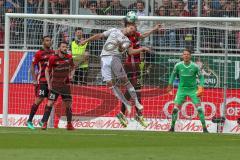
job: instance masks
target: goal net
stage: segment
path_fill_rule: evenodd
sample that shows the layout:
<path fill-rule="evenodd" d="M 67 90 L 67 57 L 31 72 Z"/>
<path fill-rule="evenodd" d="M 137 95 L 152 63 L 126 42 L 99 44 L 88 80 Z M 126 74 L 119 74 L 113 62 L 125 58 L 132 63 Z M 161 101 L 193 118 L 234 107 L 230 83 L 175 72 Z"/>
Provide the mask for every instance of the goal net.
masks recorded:
<path fill-rule="evenodd" d="M 73 124 L 75 128 L 98 129 L 117 129 L 140 130 L 163 131 L 169 130 L 171 122 L 171 115 L 173 108 L 173 102 L 179 82 L 178 78 L 174 82 L 174 89 L 171 95 L 167 93 L 166 88 L 168 84 L 169 78 L 175 64 L 181 60 L 181 54 L 184 48 L 190 48 L 193 52 L 192 57 L 192 61 L 199 65 L 205 78 L 205 89 L 203 97 L 201 97 L 202 105 L 204 109 L 207 126 L 210 132 L 240 133 L 240 129 L 236 121 L 240 118 L 240 41 L 239 19 L 212 18 L 157 17 L 140 17 L 137 23 L 138 31 L 142 33 L 152 29 L 156 23 L 160 23 L 162 27 L 148 37 L 141 41 L 140 45 L 151 48 L 151 52 L 144 54 L 140 74 L 140 81 L 141 89 L 137 90 L 141 93 L 141 101 L 144 106 L 143 114 L 149 126 L 144 128 L 137 122 L 134 119 L 136 113 L 134 107 L 132 113 L 128 117 L 129 124 L 126 129 L 118 122 L 116 115 L 120 112 L 121 104 L 102 80 L 101 73 L 100 55 L 105 39 L 94 41 L 87 45 L 88 53 L 86 63 L 88 63 L 87 71 L 87 75 L 76 83 L 70 85 L 73 99 L 72 107 L 74 118 Z M 3 52 L 0 52 L 0 58 L 5 60 L 5 79 L 1 78 L 1 90 L 3 90 L 0 100 L 4 104 L 0 111 L 3 116 L 3 122 L 8 122 L 8 126 L 25 126 L 31 106 L 35 99 L 34 87 L 32 84 L 32 78 L 29 70 L 36 51 L 42 47 L 41 42 L 41 38 L 45 35 L 50 35 L 52 38 L 52 49 L 57 50 L 59 42 L 64 41 L 70 44 L 75 38 L 75 29 L 81 26 L 83 34 L 82 38 L 86 38 L 97 33 L 113 28 L 123 28 L 123 17 L 86 16 L 52 15 L 17 16 L 13 14 L 9 14 L 9 23 L 6 27 L 6 39 L 5 58 Z M 188 97 L 180 109 L 178 120 L 176 124 L 176 131 L 191 132 L 202 132 L 201 124 L 197 116 L 197 111 Z M 64 128 L 66 123 L 64 108 L 60 97 L 55 104 L 51 124 L 59 127 Z M 47 101 L 46 98 L 39 108 L 33 122 L 37 127 Z M 127 55 L 123 54 L 122 62 L 125 63 Z M 132 74 L 130 79 L 137 75 Z M 134 68 L 130 73 L 135 73 Z M 125 92 L 124 86 L 121 90 Z"/>

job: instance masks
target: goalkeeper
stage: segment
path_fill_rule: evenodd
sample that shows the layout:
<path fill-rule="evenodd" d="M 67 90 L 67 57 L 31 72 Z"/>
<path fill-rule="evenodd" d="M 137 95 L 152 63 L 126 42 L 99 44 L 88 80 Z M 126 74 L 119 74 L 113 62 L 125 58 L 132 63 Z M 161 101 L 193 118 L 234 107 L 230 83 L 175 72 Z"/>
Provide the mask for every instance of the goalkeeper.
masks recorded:
<path fill-rule="evenodd" d="M 172 120 L 171 127 L 169 131 L 174 132 L 174 129 L 175 125 L 178 115 L 179 108 L 184 101 L 187 96 L 189 96 L 197 109 L 198 113 L 198 115 L 202 124 L 203 130 L 204 133 L 208 133 L 207 127 L 206 126 L 204 113 L 203 109 L 201 105 L 200 98 L 203 95 L 204 77 L 201 72 L 199 67 L 193 62 L 191 60 L 191 52 L 189 49 L 185 49 L 182 55 L 183 61 L 182 61 L 178 63 L 174 66 L 174 69 L 170 77 L 168 88 L 168 92 L 171 92 L 173 87 L 173 82 L 177 74 L 179 77 L 180 81 L 177 93 L 174 100 L 174 108 L 172 114 Z M 200 82 L 199 87 L 197 84 L 197 78 L 199 78 Z"/>
<path fill-rule="evenodd" d="M 133 85 L 137 92 L 137 96 L 140 103 L 141 103 L 141 93 L 140 93 L 142 82 L 141 82 L 142 77 L 141 73 L 144 67 L 143 56 L 144 52 L 149 52 L 150 50 L 149 48 L 143 47 L 140 46 L 140 40 L 141 40 L 147 37 L 155 31 L 156 31 L 161 28 L 159 23 L 155 27 L 148 31 L 142 34 L 137 31 L 137 27 L 135 24 L 135 30 L 134 34 L 128 36 L 129 40 L 131 41 L 131 45 L 128 51 L 127 57 L 125 62 L 124 67 L 127 73 L 128 77 L 130 81 Z M 127 121 L 125 115 L 125 113 L 126 109 L 124 104 L 122 102 L 121 111 L 117 116 L 117 117 L 122 125 L 126 127 L 127 125 Z M 139 122 L 143 127 L 147 127 L 148 125 L 145 121 L 142 112 L 142 110 L 139 110 L 136 106 L 136 113 L 135 120 Z M 125 96 L 127 100 L 130 100 L 131 96 L 126 90 L 125 95 Z M 126 21 L 125 22 L 125 27 L 132 24 Z"/>

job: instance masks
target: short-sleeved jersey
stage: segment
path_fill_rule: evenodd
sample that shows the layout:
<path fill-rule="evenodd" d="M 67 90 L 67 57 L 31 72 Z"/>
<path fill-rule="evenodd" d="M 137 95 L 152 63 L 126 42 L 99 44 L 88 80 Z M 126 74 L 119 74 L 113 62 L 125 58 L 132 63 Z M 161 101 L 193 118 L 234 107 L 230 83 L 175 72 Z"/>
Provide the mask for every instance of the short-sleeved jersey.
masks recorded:
<path fill-rule="evenodd" d="M 132 36 L 128 36 L 129 40 L 131 41 L 131 45 L 130 46 L 134 49 L 139 49 L 140 47 L 140 41 L 141 33 L 137 32 L 133 35 Z M 132 55 L 128 55 L 126 61 L 126 63 L 137 63 L 141 61 L 140 58 L 140 53 L 138 54 Z"/>
<path fill-rule="evenodd" d="M 101 56 L 112 55 L 120 55 L 123 53 L 119 51 L 119 46 L 125 46 L 122 48 L 127 49 L 130 45 L 130 40 L 123 34 L 121 30 L 114 28 L 104 32 L 103 31 L 103 35 L 106 37 L 108 37 L 103 47 L 102 51 Z"/>
<path fill-rule="evenodd" d="M 39 84 L 46 84 L 47 82 L 45 76 L 45 70 L 50 56 L 55 54 L 54 50 L 47 50 L 41 49 L 37 51 L 33 58 L 32 63 L 35 66 L 37 66 L 38 71 L 37 78 L 36 76 L 38 83 Z"/>
<path fill-rule="evenodd" d="M 202 74 L 200 69 L 198 65 L 192 62 L 189 62 L 191 63 L 187 65 L 182 61 L 178 63 L 174 66 L 174 69 L 171 75 L 169 82 L 169 84 L 173 84 L 174 78 L 175 80 L 176 75 L 179 75 L 180 82 L 179 84 L 179 88 L 193 88 L 197 87 L 197 78 L 201 79 L 200 80 L 200 86 L 203 86 L 204 84 L 204 76 Z"/>
<path fill-rule="evenodd" d="M 47 66 L 49 70 L 50 76 L 50 82 L 52 86 L 52 88 L 58 88 L 63 86 L 69 83 L 69 77 L 72 70 L 74 66 L 73 60 L 71 55 L 66 53 L 62 59 L 57 53 L 49 58 L 48 66 Z"/>

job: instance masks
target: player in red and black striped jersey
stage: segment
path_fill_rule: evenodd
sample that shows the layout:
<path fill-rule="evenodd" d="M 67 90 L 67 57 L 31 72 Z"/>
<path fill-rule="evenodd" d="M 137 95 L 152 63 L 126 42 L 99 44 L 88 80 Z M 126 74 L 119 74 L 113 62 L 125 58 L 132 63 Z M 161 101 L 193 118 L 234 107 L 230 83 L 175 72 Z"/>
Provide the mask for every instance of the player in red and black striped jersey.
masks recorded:
<path fill-rule="evenodd" d="M 70 85 L 70 82 L 73 76 L 75 70 L 74 69 L 74 65 L 73 60 L 71 54 L 67 54 L 67 43 L 63 42 L 62 41 L 59 45 L 59 49 L 57 50 L 56 54 L 51 56 L 49 59 L 45 72 L 47 82 L 50 93 L 49 93 L 47 105 L 45 107 L 45 111 L 42 119 L 40 123 L 43 125 L 41 129 L 46 129 L 47 127 L 47 122 L 48 120 L 54 103 L 57 99 L 59 95 L 61 95 L 64 107 L 65 106 L 66 106 L 67 128 L 69 130 L 73 130 L 74 128 L 72 125 L 72 112 L 71 108 L 72 100 Z"/>
<path fill-rule="evenodd" d="M 160 28 L 160 24 L 157 24 L 154 28 L 142 34 L 141 33 L 137 31 L 137 25 L 136 28 L 136 32 L 132 35 L 128 36 L 128 37 L 131 42 L 131 47 L 129 48 L 127 57 L 125 63 L 124 67 L 130 81 L 133 85 L 137 92 L 137 96 L 140 103 L 141 103 L 141 91 L 140 93 L 141 85 L 141 70 L 143 70 L 144 65 L 143 58 L 143 54 L 145 53 L 149 53 L 150 49 L 146 47 L 141 47 L 140 44 L 140 40 L 141 40 L 147 37 L 155 31 L 156 31 Z M 147 127 L 147 125 L 144 120 L 143 116 L 142 111 L 135 107 L 136 109 L 136 114 L 135 118 L 142 126 Z M 122 124 L 126 124 L 123 122 L 125 118 L 125 112 L 126 108 L 124 104 L 123 103 L 121 107 L 121 111 L 117 116 L 118 118 Z M 131 97 L 127 91 L 125 94 L 126 99 L 129 100 Z M 125 22 L 125 26 L 126 26 L 130 23 Z"/>
<path fill-rule="evenodd" d="M 37 111 L 39 106 L 46 97 L 47 99 L 48 93 L 48 87 L 45 75 L 45 69 L 47 65 L 48 60 L 51 55 L 54 55 L 54 51 L 51 48 L 52 43 L 51 42 L 51 38 L 48 36 L 44 36 L 42 39 L 43 48 L 37 51 L 33 58 L 31 68 L 31 72 L 33 79 L 33 84 L 35 88 L 35 93 L 36 97 L 35 101 L 31 107 L 31 109 L 27 123 L 28 128 L 33 129 L 35 129 L 33 125 L 32 120 Z M 35 67 L 37 67 L 37 75 L 35 72 Z"/>

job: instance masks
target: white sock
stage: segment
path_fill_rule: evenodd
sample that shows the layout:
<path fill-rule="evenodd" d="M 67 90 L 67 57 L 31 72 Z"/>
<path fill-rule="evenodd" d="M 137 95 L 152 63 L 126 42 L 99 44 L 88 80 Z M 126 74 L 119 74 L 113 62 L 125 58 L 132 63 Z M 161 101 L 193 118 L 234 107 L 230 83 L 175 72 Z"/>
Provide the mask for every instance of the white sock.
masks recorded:
<path fill-rule="evenodd" d="M 129 115 L 131 112 L 131 106 L 127 99 L 125 97 L 122 93 L 117 86 L 115 86 L 111 87 L 111 88 L 114 94 L 125 106 L 128 112 Z"/>

